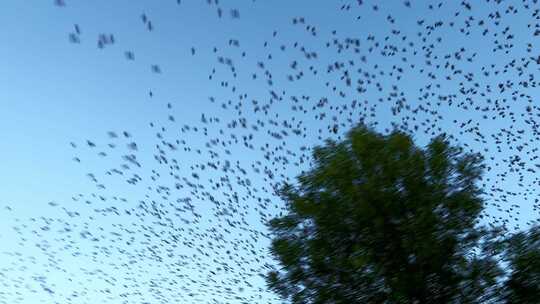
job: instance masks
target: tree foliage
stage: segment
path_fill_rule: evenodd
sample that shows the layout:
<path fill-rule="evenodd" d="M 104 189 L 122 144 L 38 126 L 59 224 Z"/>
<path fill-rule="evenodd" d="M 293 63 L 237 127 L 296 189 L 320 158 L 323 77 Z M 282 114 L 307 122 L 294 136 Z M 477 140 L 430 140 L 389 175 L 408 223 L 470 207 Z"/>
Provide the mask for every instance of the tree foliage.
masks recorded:
<path fill-rule="evenodd" d="M 269 287 L 293 303 L 485 303 L 493 298 L 501 271 L 496 259 L 482 247 L 488 231 L 478 224 L 484 204 L 478 182 L 482 174 L 482 156 L 464 153 L 461 149 L 450 145 L 444 136 L 435 137 L 425 148 L 417 147 L 409 135 L 396 131 L 384 136 L 365 126 L 360 126 L 351 130 L 343 141 L 329 141 L 313 150 L 314 168 L 298 176 L 296 185 L 286 184 L 279 193 L 288 206 L 287 214 L 272 220 L 269 225 L 274 237 L 270 252 L 278 260 L 280 268 L 267 274 Z"/>
<path fill-rule="evenodd" d="M 506 303 L 540 303 L 540 227 L 536 226 L 525 232 L 518 233 L 510 237 L 507 241 L 506 251 L 504 257 L 509 265 L 509 277 L 505 284 L 504 292 Z"/>

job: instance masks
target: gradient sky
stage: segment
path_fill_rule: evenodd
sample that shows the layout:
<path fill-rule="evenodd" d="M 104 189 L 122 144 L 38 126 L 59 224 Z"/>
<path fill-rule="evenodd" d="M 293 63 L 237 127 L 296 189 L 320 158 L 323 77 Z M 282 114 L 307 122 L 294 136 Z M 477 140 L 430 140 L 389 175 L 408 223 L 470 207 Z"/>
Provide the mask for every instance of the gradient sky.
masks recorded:
<path fill-rule="evenodd" d="M 95 154 L 106 146 L 108 131 L 129 131 L 139 146 L 138 158 L 147 165 L 140 170 L 143 177 L 155 168 L 164 175 L 168 172 L 154 163 L 155 129 L 149 128 L 149 122 L 166 126 L 193 146 L 203 149 L 208 137 L 180 134 L 181 125 L 201 125 L 201 112 L 208 117 L 219 117 L 223 124 L 238 117 L 233 107 L 225 110 L 218 105 L 231 99 L 235 104 L 241 91 L 249 95 L 243 114 L 252 121 L 265 117 L 251 112 L 250 99 L 268 102 L 269 95 L 263 72 L 256 65 L 262 60 L 272 72 L 275 92 L 287 91 L 287 96 L 309 95 L 314 101 L 326 96 L 335 105 L 347 104 L 353 99 L 379 105 L 376 117 L 369 119 L 378 122 L 381 130 L 401 118 L 392 116 L 389 110 L 391 105 L 377 100 L 388 96 L 396 84 L 412 106 L 422 104 L 420 89 L 432 83 L 441 83 L 438 95 L 458 94 L 456 103 L 466 99 L 458 93 L 465 74 L 445 81 L 446 70 L 435 71 L 438 81 L 431 80 L 426 72 L 435 68 L 426 65 L 425 50 L 420 49 L 404 66 L 415 64 L 417 69 L 406 69 L 400 81 L 391 75 L 379 76 L 381 92 L 374 87 L 356 98 L 354 89 L 349 89 L 346 100 L 340 99 L 324 85 L 326 81 L 339 83 L 339 74 L 326 75 L 326 67 L 333 62 L 355 60 L 356 67 L 373 73 L 375 64 L 382 71 L 400 63 L 399 56 L 389 58 L 368 52 L 370 34 L 382 42 L 389 35 L 389 43 L 412 50 L 421 45 L 417 20 L 425 19 L 426 25 L 441 20 L 463 23 L 467 16 L 475 16 L 473 23 L 498 10 L 503 11 L 509 4 L 481 3 L 469 13 L 457 3 L 447 3 L 433 11 L 425 1 L 413 2 L 413 9 L 406 9 L 400 1 L 379 2 L 379 11 L 373 11 L 371 1 L 358 8 L 352 0 L 350 10 L 339 9 L 346 2 L 316 1 L 221 1 L 225 17 L 217 18 L 216 7 L 203 1 L 159 1 L 125 0 L 67 1 L 66 7 L 56 7 L 52 1 L 24 1 L 6 0 L 0 2 L 0 68 L 0 162 L 2 166 L 0 177 L 0 237 L 3 247 L 0 263 L 0 303 L 165 303 L 241 303 L 247 299 L 256 299 L 260 303 L 277 302 L 275 295 L 264 290 L 264 281 L 256 276 L 249 278 L 252 288 L 239 281 L 231 295 L 182 291 L 160 291 L 152 286 L 152 278 L 167 278 L 175 288 L 184 284 L 177 274 L 198 279 L 192 290 L 205 290 L 204 280 L 197 276 L 207 273 L 191 262 L 175 274 L 167 274 L 159 262 L 142 260 L 136 267 L 116 269 L 114 263 L 127 259 L 125 254 L 111 252 L 96 260 L 86 256 L 73 256 L 75 245 L 82 251 L 93 247 L 89 241 L 74 239 L 70 243 L 54 230 L 31 233 L 50 224 L 39 217 L 78 222 L 80 228 L 89 221 L 89 231 L 112 230 L 118 222 L 128 226 L 136 222 L 133 217 L 101 217 L 93 214 L 96 206 L 72 201 L 73 195 L 97 193 L 128 198 L 128 204 L 136 204 L 147 193 L 145 187 L 128 185 L 122 180 L 103 177 L 108 188 L 100 192 L 85 174 L 91 172 L 101 177 L 111 167 L 118 164 L 118 158 L 101 158 Z M 521 115 L 529 102 L 521 96 L 517 101 L 508 103 L 508 110 L 516 113 L 516 123 L 492 110 L 489 119 L 481 119 L 481 113 L 444 105 L 436 108 L 444 118 L 437 122 L 439 128 L 495 160 L 487 160 L 494 168 L 488 175 L 487 188 L 499 187 L 514 193 L 508 203 L 502 200 L 504 210 L 517 203 L 509 227 L 526 227 L 527 222 L 537 217 L 530 199 L 538 192 L 536 174 L 528 173 L 521 182 L 518 173 L 496 166 L 517 153 L 511 143 L 498 152 L 491 135 L 506 129 L 525 129 L 524 138 L 536 138 L 538 134 Z M 466 48 L 463 57 L 474 56 L 473 62 L 459 61 L 458 68 L 475 73 L 482 90 L 488 83 L 494 90 L 486 96 L 473 96 L 478 105 L 485 106 L 488 99 L 511 98 L 511 90 L 501 93 L 495 89 L 499 83 L 510 80 L 516 83 L 538 73 L 538 67 L 532 65 L 523 75 L 511 67 L 507 73 L 480 77 L 482 67 L 496 64 L 499 70 L 515 58 L 529 58 L 527 43 L 532 42 L 532 53 L 539 54 L 527 24 L 531 22 L 530 12 L 522 9 L 514 14 L 503 14 L 501 25 L 493 26 L 494 31 L 511 25 L 514 46 L 507 55 L 504 51 L 492 52 L 493 47 L 501 38 L 480 35 L 483 31 L 473 25 L 468 36 L 447 27 L 432 32 L 433 54 L 441 56 Z M 314 113 L 300 114 L 291 110 L 288 101 L 280 101 L 271 107 L 271 115 L 279 115 L 279 121 L 303 121 L 307 137 L 287 143 L 291 150 L 320 143 L 318 129 L 326 130 L 332 115 L 322 122 L 314 118 Z M 340 38 L 357 37 L 363 42 L 361 55 L 325 47 L 326 41 L 331 41 L 334 29 Z M 298 60 L 307 75 L 311 64 L 321 71 L 318 75 L 309 75 L 291 84 L 286 80 L 292 60 Z M 254 161 L 263 160 L 263 153 L 233 147 L 231 160 L 237 160 L 248 168 Z M 191 175 L 190 165 L 205 161 L 206 154 L 178 153 L 185 175 Z M 486 137 L 486 143 L 479 143 L 473 133 L 459 134 L 461 123 L 471 119 Z M 263 238 L 253 243 L 261 261 L 249 263 L 256 268 L 272 260 L 264 253 L 269 242 Z M 317 27 L 318 35 L 314 37 L 300 27 L 292 25 L 291 18 L 301 16 Z M 217 64 L 217 56 L 233 58 L 239 77 L 233 80 L 225 66 Z M 97 49 L 97 38 L 100 33 L 115 34 L 116 44 Z M 319 53 L 317 60 L 307 61 L 298 49 L 291 47 L 296 42 Z M 117 274 L 119 282 L 129 282 L 129 275 L 140 280 L 127 288 L 107 283 L 110 274 Z M 81 44 L 70 43 L 68 37 L 76 23 L 81 29 Z M 411 48 L 390 33 L 394 28 L 417 44 Z M 275 170 L 293 178 L 303 167 L 291 166 Z M 213 218 L 206 201 L 196 205 L 205 220 Z M 156 28 L 151 32 L 146 30 L 140 16 L 144 11 Z M 534 99 L 538 97 L 536 88 L 514 88 Z M 494 218 L 508 215 L 490 204 L 487 212 Z M 258 146 L 272 140 L 268 134 L 261 134 L 253 141 Z M 264 231 L 262 222 L 254 215 L 250 224 L 253 229 Z M 257 187 L 268 186 L 260 176 L 252 175 L 252 183 Z M 79 211 L 83 216 L 76 218 L 67 217 L 62 208 Z M 419 131 L 414 137 L 424 145 L 431 136 Z M 87 139 L 97 142 L 97 151 L 83 148 Z M 219 85 L 225 80 L 238 87 L 238 93 Z M 191 249 L 179 248 L 172 260 L 183 254 L 193 254 Z M 239 9 L 240 19 L 229 18 L 230 9 Z M 125 60 L 124 51 L 134 51 L 135 61 Z M 152 73 L 151 68 L 156 63 L 162 68 L 162 74 Z M 241 47 L 230 47 L 229 39 L 239 39 Z M 133 252 L 145 246 L 138 244 L 124 248 Z M 235 275 L 223 274 L 219 279 L 234 281 Z M 82 287 L 88 288 L 86 294 L 71 296 Z M 209 133 L 219 137 L 218 127 L 209 127 Z M 213 80 L 207 79 L 213 68 L 217 70 Z M 537 147 L 533 142 L 520 155 Z M 366 64 L 359 60 L 363 53 L 369 58 Z M 396 19 L 396 24 L 388 23 L 388 14 Z M 287 52 L 279 52 L 279 45 L 287 45 Z M 166 121 L 172 112 L 176 123 Z M 251 80 L 251 73 L 259 73 L 256 81 Z M 497 193 L 489 202 L 496 201 L 502 193 Z M 77 150 L 70 147 L 70 141 L 78 144 Z M 72 160 L 75 155 L 82 160 L 80 164 Z M 212 255 L 202 262 L 212 264 Z M 218 102 L 211 103 L 208 96 L 214 96 Z M 110 199 L 98 208 L 109 207 Z M 190 55 L 192 46 L 197 50 L 195 56 Z M 428 114 L 417 114 L 419 121 Z M 454 16 L 455 11 L 463 11 L 463 15 Z M 426 73 L 416 72 L 425 66 Z M 324 130 L 323 137 L 333 136 Z M 503 180 L 499 173 L 509 174 Z M 436 95 L 426 99 L 436 101 Z"/>

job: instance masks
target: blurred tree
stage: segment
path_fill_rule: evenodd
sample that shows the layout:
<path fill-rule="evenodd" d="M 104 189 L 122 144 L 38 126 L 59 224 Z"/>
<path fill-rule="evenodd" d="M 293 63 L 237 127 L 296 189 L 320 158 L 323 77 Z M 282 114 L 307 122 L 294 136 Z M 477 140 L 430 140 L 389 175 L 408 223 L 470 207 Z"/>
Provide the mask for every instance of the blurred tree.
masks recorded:
<path fill-rule="evenodd" d="M 504 294 L 505 292 L 505 303 L 513 304 L 516 303 L 540 303 L 540 227 L 537 226 L 532 228 L 527 232 L 520 232 L 507 239 L 507 248 L 504 257 L 509 266 L 509 276 L 505 283 Z"/>
<path fill-rule="evenodd" d="M 482 244 L 488 233 L 479 223 L 480 214 L 483 209 L 482 191 L 476 185 L 482 174 L 482 157 L 476 154 L 466 154 L 459 148 L 451 146 L 444 136 L 435 137 L 425 149 L 416 146 L 409 135 L 396 131 L 384 137 L 364 125 L 350 131 L 342 142 L 328 141 L 324 146 L 316 147 L 313 152 L 314 168 L 299 176 L 297 185 L 287 184 L 279 191 L 288 208 L 287 214 L 272 220 L 269 225 L 274 237 L 270 251 L 279 262 L 280 269 L 267 273 L 268 286 L 284 299 L 297 303 L 485 303 L 495 298 L 501 269 L 497 262 Z"/>

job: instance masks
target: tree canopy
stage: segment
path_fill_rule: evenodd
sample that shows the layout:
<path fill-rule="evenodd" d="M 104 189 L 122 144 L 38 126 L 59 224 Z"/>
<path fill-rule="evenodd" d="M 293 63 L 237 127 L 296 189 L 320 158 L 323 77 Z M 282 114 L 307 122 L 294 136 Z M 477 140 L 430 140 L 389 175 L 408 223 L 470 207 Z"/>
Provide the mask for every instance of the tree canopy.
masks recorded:
<path fill-rule="evenodd" d="M 505 246 L 506 250 L 504 257 L 509 266 L 509 275 L 508 279 L 505 283 L 504 294 L 504 300 L 508 303 L 539 303 L 540 299 L 540 227 L 532 227 L 529 231 L 517 233 L 506 240 L 507 246 Z"/>
<path fill-rule="evenodd" d="M 295 303 L 487 303 L 503 299 L 516 303 L 532 294 L 539 295 L 537 270 L 534 275 L 522 268 L 535 267 L 538 271 L 539 251 L 528 247 L 528 255 L 523 256 L 524 240 L 531 238 L 529 234 L 518 235 L 504 242 L 503 250 L 495 251 L 494 240 L 501 235 L 480 224 L 480 217 L 484 207 L 483 192 L 478 185 L 483 173 L 482 155 L 463 152 L 459 147 L 452 146 L 444 135 L 435 138 L 424 148 L 415 145 L 410 135 L 397 131 L 385 136 L 365 126 L 358 126 L 350 131 L 344 140 L 339 142 L 328 140 L 325 145 L 313 149 L 313 168 L 297 177 L 297 184 L 286 184 L 279 193 L 287 205 L 287 213 L 270 221 L 269 225 L 274 237 L 270 251 L 279 263 L 280 268 L 267 274 L 268 286 L 283 298 Z M 498 258 L 504 254 L 514 270 L 506 282 L 506 293 L 501 293 L 501 279 L 505 272 Z M 525 264 L 533 255 L 536 260 L 534 265 Z M 536 280 L 530 284 L 533 275 Z"/>

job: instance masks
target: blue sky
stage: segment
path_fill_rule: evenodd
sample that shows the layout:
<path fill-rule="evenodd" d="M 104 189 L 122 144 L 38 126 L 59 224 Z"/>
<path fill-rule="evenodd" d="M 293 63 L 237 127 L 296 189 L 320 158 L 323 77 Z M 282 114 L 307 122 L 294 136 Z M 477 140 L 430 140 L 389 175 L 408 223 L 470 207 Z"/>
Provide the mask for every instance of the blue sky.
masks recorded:
<path fill-rule="evenodd" d="M 252 131 L 227 129 L 226 123 L 244 116 L 253 125 L 258 119 L 303 124 L 305 136 L 289 140 L 281 153 L 320 143 L 318 129 L 326 130 L 335 114 L 341 124 L 352 125 L 336 112 L 319 121 L 311 107 L 325 96 L 334 107 L 350 104 L 353 99 L 377 106 L 376 116 L 368 120 L 378 122 L 381 130 L 403 117 L 390 115 L 393 102 L 378 102 L 392 94 L 394 84 L 413 108 L 427 102 L 437 103 L 436 95 L 421 99 L 426 86 L 440 84 L 437 95 L 457 95 L 454 104 L 435 107 L 441 117 L 436 126 L 494 159 L 487 162 L 495 168 L 487 174 L 487 185 L 518 193 L 502 203 L 504 210 L 517 203 L 509 227 L 537 218 L 533 208 L 535 174 L 525 173 L 523 182 L 519 180 L 520 171 L 510 172 L 503 159 L 536 149 L 534 141 L 517 154 L 515 146 L 538 135 L 526 121 L 525 108 L 530 103 L 525 96 L 511 102 L 512 91 L 497 93 L 497 85 L 508 80 L 517 83 L 539 70 L 531 64 L 522 76 L 512 65 L 505 74 L 481 76 L 481 68 L 494 63 L 501 70 L 514 59 L 527 58 L 538 53 L 535 43 L 527 54 L 527 42 L 531 42 L 530 13 L 516 1 L 519 13 L 503 13 L 509 4 L 481 3 L 469 12 L 455 2 L 433 10 L 422 0 L 407 10 L 401 2 L 381 2 L 376 12 L 369 1 L 359 8 L 353 1 L 350 10 L 340 10 L 342 2 L 322 1 L 221 1 L 225 17 L 217 19 L 216 6 L 202 1 L 126 1 L 68 1 L 65 7 L 56 7 L 52 1 L 1 1 L 0 5 L 0 40 L 0 84 L 0 160 L 3 172 L 0 176 L 0 235 L 4 248 L 0 264 L 0 303 L 163 303 L 242 303 L 246 298 L 263 303 L 275 301 L 276 296 L 265 290 L 256 270 L 271 262 L 266 250 L 266 238 L 253 239 L 253 233 L 233 229 L 220 253 L 242 239 L 255 247 L 256 255 L 245 248 L 232 250 L 249 259 L 252 277 L 242 281 L 240 266 L 215 276 L 223 288 L 233 286 L 230 297 L 225 289 L 214 290 L 204 285 L 216 260 L 224 259 L 217 252 L 207 256 L 183 245 L 173 249 L 174 255 L 159 263 L 146 254 L 135 264 L 127 263 L 149 245 L 135 242 L 109 253 L 99 252 L 96 258 L 73 253 L 90 252 L 95 244 L 79 237 L 82 230 L 96 235 L 121 230 L 117 225 L 145 230 L 141 226 L 172 233 L 147 217 L 145 222 L 135 216 L 103 216 L 94 209 L 112 207 L 133 208 L 149 193 L 156 195 L 151 178 L 153 168 L 162 175 L 163 184 L 175 185 L 166 166 L 157 165 L 154 159 L 157 129 L 164 125 L 166 138 L 186 140 L 188 145 L 204 153 L 177 151 L 173 155 L 181 164 L 181 174 L 190 177 L 194 170 L 189 167 L 210 160 L 204 144 L 211 138 L 227 139 L 231 134 L 246 135 Z M 367 92 L 359 94 L 339 81 L 340 73 L 326 74 L 328 64 L 355 60 L 355 70 L 377 74 Z M 139 148 L 137 156 L 144 166 L 132 169 L 145 179 L 136 186 L 125 183 L 125 178 L 105 175 L 106 171 L 119 164 L 126 144 L 135 140 Z M 264 152 L 239 145 L 230 147 L 231 155 L 222 157 L 247 169 L 259 160 L 265 165 Z M 191 226 L 201 234 L 221 222 L 207 199 L 193 199 L 202 221 Z M 516 123 L 491 108 L 489 120 L 480 118 L 483 113 L 457 106 L 469 96 L 481 108 L 497 100 L 516 114 Z M 432 62 L 444 62 L 443 55 L 459 53 L 463 46 L 462 56 L 475 58 L 470 62 L 455 59 L 456 68 L 465 72 L 445 81 L 448 70 L 426 64 L 426 53 L 433 53 Z M 370 35 L 382 44 L 409 48 L 403 55 L 385 56 L 370 51 Z M 490 51 L 502 39 L 490 35 L 508 25 L 514 41 L 509 53 Z M 324 45 L 335 38 L 360 38 L 361 54 Z M 462 25 L 473 15 L 472 24 L 485 18 L 491 33 L 483 37 L 481 28 L 473 25 L 468 36 L 447 24 L 452 20 Z M 526 130 L 522 139 L 514 132 L 512 145 L 502 144 L 500 153 L 491 135 L 513 128 Z M 248 212 L 249 227 L 257 231 L 266 231 L 252 202 L 246 201 L 238 204 Z M 283 144 L 265 132 L 274 129 L 267 124 L 252 142 L 257 148 L 270 141 L 272 148 Z M 473 131 L 459 135 L 460 124 L 471 119 L 486 137 L 486 143 L 478 143 Z M 443 19 L 446 24 L 421 41 L 418 19 L 430 24 Z M 272 102 L 267 115 L 253 111 L 252 99 L 266 105 L 270 99 L 269 89 L 286 97 Z M 130 132 L 132 139 L 117 139 L 118 149 L 109 151 L 107 131 Z M 293 177 L 308 166 L 271 166 L 274 173 Z M 291 110 L 291 96 L 311 96 L 305 103 L 307 114 Z M 293 83 L 287 81 L 292 60 L 297 62 L 306 75 Z M 460 81 L 468 88 L 476 81 L 485 96 L 459 94 Z M 99 50 L 96 43 L 99 34 L 114 34 L 116 43 Z M 228 67 L 217 62 L 219 56 L 232 59 L 239 77 L 233 78 Z M 76 23 L 81 28 L 80 44 L 69 43 L 68 36 Z M 260 174 L 249 175 L 253 188 L 269 187 Z M 181 130 L 183 125 L 207 127 L 209 135 Z M 185 259 L 188 263 L 169 272 L 183 253 L 201 260 Z M 97 189 L 85 174 L 94 173 L 107 189 Z M 324 84 L 329 81 L 348 94 L 342 99 Z M 221 173 L 204 171 L 202 180 L 210 188 L 209 178 L 219 179 Z M 215 242 L 203 235 L 184 235 L 196 243 Z M 488 16 L 495 11 L 502 11 L 501 25 L 495 26 Z M 280 203 L 269 194 L 260 194 L 273 200 L 268 212 L 277 214 Z M 201 114 L 221 119 L 219 123 L 202 125 Z M 394 65 L 405 69 L 401 80 L 389 74 Z M 508 215 L 489 204 L 488 211 L 492 218 Z M 155 29 L 150 33 L 140 19 L 145 12 Z M 318 59 L 305 59 L 301 47 L 318 53 Z M 536 89 L 519 87 L 519 92 L 537 98 Z M 266 85 L 264 70 L 272 71 L 273 87 Z M 424 145 L 430 136 L 420 131 L 414 137 Z M 292 19 L 303 16 L 307 24 L 293 27 Z M 227 199 L 222 191 L 206 189 L 218 199 Z M 306 25 L 316 25 L 317 37 L 305 30 Z M 228 12 L 238 8 L 241 18 L 231 19 Z M 125 60 L 125 51 L 134 51 L 135 61 Z M 151 65 L 160 65 L 162 74 L 151 73 Z M 80 212 L 81 216 L 69 217 L 63 209 Z M 471 84 L 465 81 L 468 71 L 476 74 Z M 87 139 L 97 143 L 95 150 L 85 147 Z M 249 95 L 236 109 L 240 93 Z M 72 232 L 57 232 L 69 222 Z M 97 242 L 108 248 L 116 240 Z M 189 292 L 177 287 L 185 285 L 192 280 Z M 189 198 L 188 189 L 174 195 Z M 113 201 L 112 196 L 125 197 L 127 202 Z M 239 48 L 229 45 L 231 39 L 240 41 Z M 309 65 L 320 71 L 317 75 L 310 74 Z M 92 193 L 109 198 L 105 201 L 92 197 Z M 418 121 L 431 114 L 419 112 Z M 100 157 L 97 152 L 107 150 L 108 156 Z M 397 20 L 395 24 L 388 22 L 388 14 Z M 353 124 L 363 115 L 355 112 Z M 219 105 L 230 100 L 227 110 Z M 431 52 L 420 47 L 432 44 Z M 259 62 L 265 62 L 265 69 L 256 67 Z M 238 186 L 240 196 L 248 191 Z M 428 78 L 431 70 L 438 80 Z M 175 122 L 168 121 L 168 115 L 174 115 Z M 323 130 L 322 137 L 334 136 Z M 508 173 L 504 181 L 498 174 Z M 55 228 L 38 231 L 47 225 Z M 167 291 L 164 282 L 174 287 Z M 73 201 L 81 193 L 85 198 Z M 85 292 L 74 297 L 73 291 Z M 213 79 L 207 79 L 214 68 Z M 71 160 L 79 156 L 81 163 Z M 409 47 L 404 41 L 415 42 Z M 499 199 L 500 192 L 490 202 Z"/>

